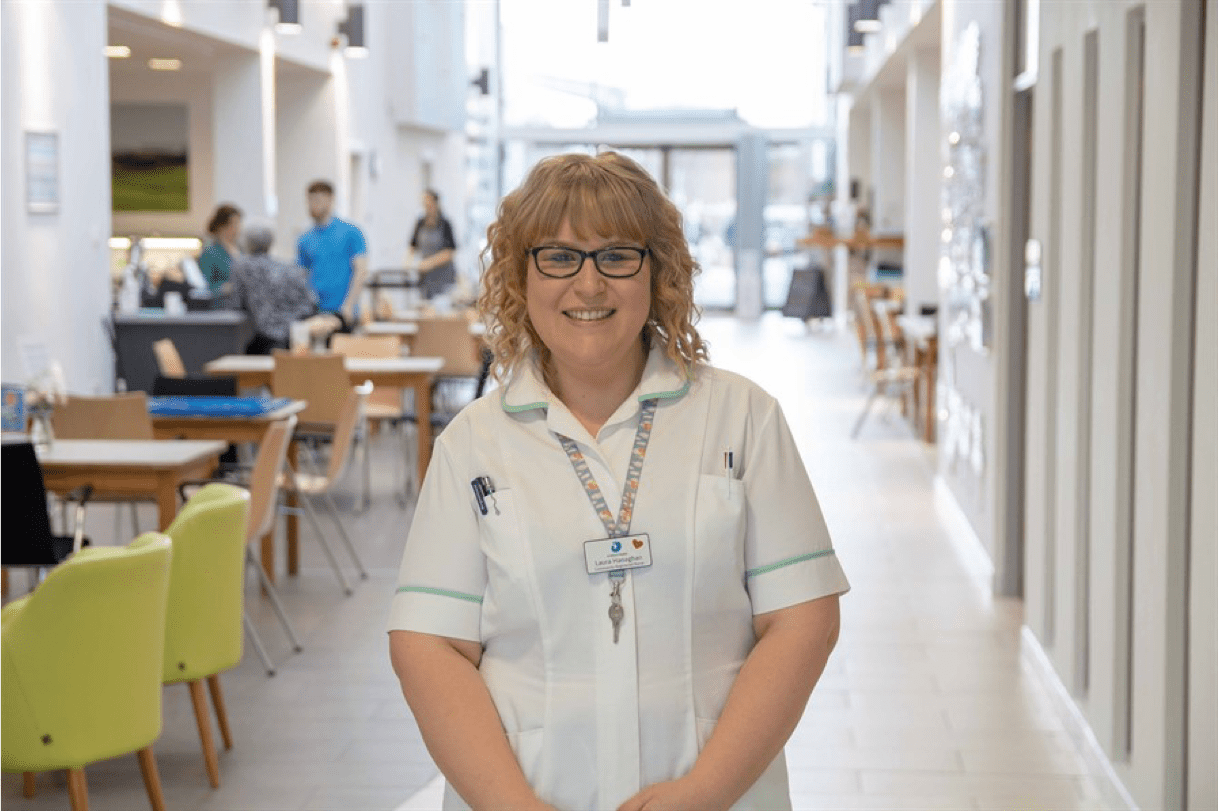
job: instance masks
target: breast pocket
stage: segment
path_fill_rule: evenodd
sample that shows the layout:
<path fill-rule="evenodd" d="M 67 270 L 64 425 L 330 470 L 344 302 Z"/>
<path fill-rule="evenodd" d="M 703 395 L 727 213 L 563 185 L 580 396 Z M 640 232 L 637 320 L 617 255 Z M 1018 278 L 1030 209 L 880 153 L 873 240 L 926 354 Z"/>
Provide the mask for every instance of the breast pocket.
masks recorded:
<path fill-rule="evenodd" d="M 741 584 L 744 576 L 744 542 L 746 523 L 746 502 L 743 483 L 736 479 L 730 479 L 722 475 L 704 474 L 699 477 L 694 524 L 694 547 L 696 567 L 708 576 L 708 582 L 696 583 L 700 586 L 712 587 L 725 576 Z"/>
<path fill-rule="evenodd" d="M 752 611 L 746 586 L 744 557 L 747 503 L 742 481 L 710 474 L 699 477 L 694 523 L 694 566 L 692 655 L 694 662 L 694 690 L 695 716 L 703 721 L 717 719 L 743 662 L 753 644 Z"/>
<path fill-rule="evenodd" d="M 491 639 L 526 631 L 537 632 L 536 609 L 532 585 L 534 581 L 532 554 L 518 514 L 518 506 L 513 489 L 504 489 L 485 497 L 487 513 L 479 516 L 480 542 L 487 564 L 487 584 L 483 602 L 482 635 L 484 643 Z"/>

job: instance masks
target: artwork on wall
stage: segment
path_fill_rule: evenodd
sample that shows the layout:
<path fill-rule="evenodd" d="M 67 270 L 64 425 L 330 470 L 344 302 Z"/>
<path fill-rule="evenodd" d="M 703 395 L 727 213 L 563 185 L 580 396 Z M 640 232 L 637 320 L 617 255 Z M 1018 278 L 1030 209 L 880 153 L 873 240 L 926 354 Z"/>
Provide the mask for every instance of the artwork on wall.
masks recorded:
<path fill-rule="evenodd" d="M 978 352 L 985 353 L 990 347 L 992 330 L 990 290 L 991 257 L 989 228 L 985 217 L 986 153 L 984 137 L 983 97 L 980 70 L 980 27 L 973 21 L 959 36 L 953 58 L 946 68 L 941 95 L 941 112 L 945 134 L 942 194 L 942 239 L 939 274 L 946 306 L 946 340 L 949 345 L 967 343 Z"/>
<path fill-rule="evenodd" d="M 988 354 L 992 338 L 991 265 L 991 235 L 985 212 L 986 166 L 983 90 L 980 66 L 981 40 L 980 26 L 974 21 L 959 33 L 952 58 L 944 66 L 940 94 L 943 140 L 942 223 L 939 280 L 945 311 L 943 321 L 944 338 L 940 346 L 940 376 L 937 397 L 941 404 L 942 444 L 947 470 L 954 475 L 968 475 L 980 484 L 987 475 L 986 429 L 983 410 L 958 388 L 956 374 L 961 353 Z M 984 500 L 985 488 L 978 488 Z"/>
<path fill-rule="evenodd" d="M 188 111 L 185 104 L 159 103 L 113 103 L 111 107 L 112 203 L 113 211 L 189 211 L 189 149 Z"/>

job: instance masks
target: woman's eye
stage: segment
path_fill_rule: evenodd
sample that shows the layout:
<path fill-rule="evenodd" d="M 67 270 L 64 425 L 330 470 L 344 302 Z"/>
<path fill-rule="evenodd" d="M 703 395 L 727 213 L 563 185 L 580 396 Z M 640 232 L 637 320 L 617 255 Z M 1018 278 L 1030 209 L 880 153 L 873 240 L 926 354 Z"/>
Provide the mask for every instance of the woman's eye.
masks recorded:
<path fill-rule="evenodd" d="M 557 264 L 569 264 L 575 262 L 577 258 L 573 252 L 556 250 L 543 253 L 542 257 L 545 261 Z"/>

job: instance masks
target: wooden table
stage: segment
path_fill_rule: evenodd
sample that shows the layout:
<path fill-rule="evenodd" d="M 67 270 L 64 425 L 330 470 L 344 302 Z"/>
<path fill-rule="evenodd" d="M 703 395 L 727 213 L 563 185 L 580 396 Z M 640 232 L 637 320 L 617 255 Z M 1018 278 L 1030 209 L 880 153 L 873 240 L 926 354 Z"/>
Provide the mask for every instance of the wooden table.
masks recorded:
<path fill-rule="evenodd" d="M 410 356 L 397 358 L 372 358 L 344 357 L 345 367 L 353 385 L 359 385 L 368 379 L 376 386 L 413 389 L 418 431 L 418 481 L 422 481 L 429 463 L 432 443 L 431 424 L 431 389 L 434 377 L 444 364 L 443 358 Z M 227 355 L 205 364 L 205 372 L 215 376 L 236 377 L 240 388 L 270 387 L 274 364 L 274 356 L 246 355 Z"/>
<path fill-rule="evenodd" d="M 418 445 L 418 480 L 421 486 L 430 458 L 432 443 L 431 410 L 431 387 L 436 374 L 445 363 L 441 357 L 411 357 L 395 358 L 368 358 L 344 357 L 345 367 L 354 386 L 370 379 L 375 387 L 413 388 L 416 414 Z M 216 359 L 205 366 L 205 370 L 211 375 L 236 377 L 241 388 L 270 387 L 274 364 L 274 356 L 230 355 Z M 289 520 L 287 526 L 287 564 L 289 573 L 295 574 L 298 570 L 298 537 L 295 520 Z M 289 446 L 289 461 L 295 470 L 295 442 Z"/>
<path fill-rule="evenodd" d="M 285 419 L 304 410 L 307 406 L 307 401 L 296 399 L 275 410 L 258 415 L 150 415 L 155 436 L 159 439 L 185 438 L 190 439 L 216 439 L 231 443 L 260 443 L 268 427 L 274 422 Z M 293 510 L 286 517 L 286 527 L 288 538 L 288 571 L 294 574 L 299 568 L 297 516 Z M 261 539 L 260 553 L 264 568 L 269 578 L 274 580 L 275 566 L 274 528 Z M 293 470 L 297 469 L 297 449 L 295 443 L 289 443 L 287 461 Z M 295 494 L 287 494 L 288 507 L 296 506 Z"/>
<path fill-rule="evenodd" d="M 63 494 L 83 485 L 91 485 L 100 493 L 156 498 L 159 512 L 159 529 L 163 531 L 172 523 L 177 511 L 177 487 L 183 481 L 208 477 L 226 448 L 226 442 L 215 440 L 57 440 L 38 454 L 47 490 Z"/>

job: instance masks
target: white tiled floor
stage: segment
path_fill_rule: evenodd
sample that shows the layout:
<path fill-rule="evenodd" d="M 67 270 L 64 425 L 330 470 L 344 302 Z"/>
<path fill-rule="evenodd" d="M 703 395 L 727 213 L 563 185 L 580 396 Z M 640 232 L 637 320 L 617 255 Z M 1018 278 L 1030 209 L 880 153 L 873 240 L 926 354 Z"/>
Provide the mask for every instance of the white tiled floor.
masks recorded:
<path fill-rule="evenodd" d="M 847 436 L 865 397 L 852 336 L 806 328 L 797 322 L 769 316 L 754 324 L 716 318 L 702 322 L 716 364 L 750 375 L 780 398 L 795 433 L 854 589 L 844 598 L 841 642 L 786 751 L 796 809 L 1116 809 L 1050 688 L 1022 648 L 1020 603 L 990 597 L 984 561 L 958 529 L 960 519 L 934 485 L 934 450 L 915 440 L 898 415 L 871 417 L 857 443 Z M 337 811 L 341 809 L 436 810 L 442 786 L 388 667 L 383 622 L 408 517 L 391 498 L 393 442 L 382 436 L 374 447 L 374 502 L 369 511 L 346 517 L 372 575 L 345 599 L 308 534 L 304 538 L 304 572 L 283 585 L 285 599 L 303 637 L 305 652 L 294 656 L 252 584 L 248 593 L 251 610 L 281 669 L 268 679 L 250 650 L 241 666 L 223 676 L 237 746 L 220 757 L 222 788 L 208 789 L 185 687 L 165 690 L 165 733 L 155 747 L 170 809 Z M 87 769 L 92 809 L 131 811 L 148 807 L 134 757 L 122 757 Z M 19 775 L 4 775 L 1 798 L 6 809 L 66 809 L 66 784 L 61 774 L 40 777 L 38 798 L 22 799 Z M 114 529 L 110 512 L 98 506 L 90 515 L 90 533 L 103 538 Z"/>

